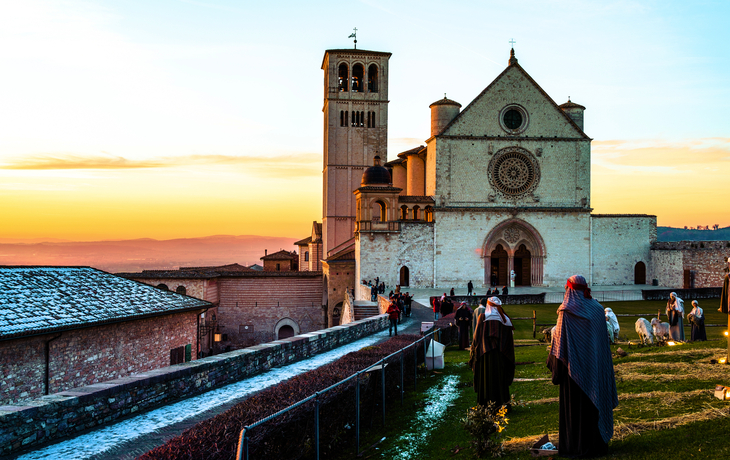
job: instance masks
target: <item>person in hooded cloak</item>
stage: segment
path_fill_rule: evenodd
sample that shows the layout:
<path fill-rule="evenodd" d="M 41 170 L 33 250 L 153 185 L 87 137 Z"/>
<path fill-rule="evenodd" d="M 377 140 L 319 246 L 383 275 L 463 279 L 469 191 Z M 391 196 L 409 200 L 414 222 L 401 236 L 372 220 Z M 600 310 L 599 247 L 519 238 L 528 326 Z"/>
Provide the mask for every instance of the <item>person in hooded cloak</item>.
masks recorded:
<path fill-rule="evenodd" d="M 613 312 L 611 308 L 605 308 L 605 315 L 608 327 L 609 332 L 609 336 L 611 343 L 615 343 L 618 339 L 620 330 L 620 327 L 616 316 Z"/>
<path fill-rule="evenodd" d="M 684 341 L 685 337 L 683 323 L 684 313 L 683 300 L 677 296 L 675 292 L 672 292 L 667 303 L 666 312 L 668 318 L 668 322 L 670 326 L 670 334 L 672 339 L 676 341 Z"/>
<path fill-rule="evenodd" d="M 568 279 L 563 303 L 559 306 L 557 324 L 552 335 L 551 347 L 547 365 L 552 372 L 552 384 L 560 385 L 559 398 L 559 429 L 558 452 L 561 457 L 586 458 L 604 455 L 608 452 L 608 443 L 613 434 L 613 409 L 618 406 L 618 400 L 610 344 L 606 331 L 606 320 L 604 308 L 591 297 L 585 278 L 578 274 Z"/>
<path fill-rule="evenodd" d="M 705 328 L 705 321 L 703 309 L 701 308 L 696 300 L 692 300 L 693 310 L 689 313 L 688 318 L 691 324 L 691 341 L 706 341 L 707 339 Z"/>
<path fill-rule="evenodd" d="M 454 316 L 459 333 L 459 349 L 462 350 L 469 348 L 469 334 L 472 318 L 472 313 L 466 302 L 461 302 L 461 303 Z"/>
<path fill-rule="evenodd" d="M 485 406 L 491 402 L 495 403 L 495 410 L 510 403 L 510 395 L 509 388 L 514 379 L 515 369 L 515 358 L 513 332 L 514 328 L 509 317 L 502 308 L 500 298 L 492 297 L 487 300 L 484 312 L 478 318 L 470 352 L 470 366 L 474 373 L 474 389 L 477 394 L 477 404 Z"/>

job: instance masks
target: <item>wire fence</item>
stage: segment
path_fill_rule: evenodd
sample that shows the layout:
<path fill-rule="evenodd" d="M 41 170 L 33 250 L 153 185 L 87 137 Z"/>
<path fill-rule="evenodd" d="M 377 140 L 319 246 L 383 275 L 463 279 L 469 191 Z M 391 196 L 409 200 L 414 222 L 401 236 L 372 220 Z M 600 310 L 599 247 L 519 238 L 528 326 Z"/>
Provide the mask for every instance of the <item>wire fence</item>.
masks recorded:
<path fill-rule="evenodd" d="M 418 356 L 419 344 L 424 343 L 423 355 L 425 359 L 426 351 L 429 340 L 433 341 L 439 330 L 432 330 L 417 341 L 381 359 L 377 362 L 363 369 L 331 386 L 254 423 L 243 427 L 239 435 L 236 460 L 249 460 L 249 447 L 250 432 L 257 427 L 284 415 L 293 410 L 309 403 L 313 403 L 314 433 L 314 441 L 315 459 L 320 460 L 320 408 L 325 395 L 329 392 L 340 388 L 344 385 L 354 380 L 355 396 L 355 441 L 357 454 L 360 455 L 360 383 L 362 375 L 373 372 L 380 372 L 381 393 L 382 423 L 385 427 L 386 419 L 386 367 L 397 361 L 401 364 L 399 375 L 400 379 L 398 387 L 402 406 L 405 391 L 404 386 L 404 356 L 409 349 L 413 349 L 414 364 L 413 369 L 413 390 L 417 390 Z M 435 347 L 432 347 L 432 354 L 431 359 L 435 361 Z"/>
<path fill-rule="evenodd" d="M 641 290 L 613 290 L 611 291 L 591 291 L 591 296 L 599 302 L 622 301 L 636 301 L 643 300 L 643 295 Z M 564 298 L 564 292 L 545 292 L 545 303 L 554 303 L 561 304 Z"/>

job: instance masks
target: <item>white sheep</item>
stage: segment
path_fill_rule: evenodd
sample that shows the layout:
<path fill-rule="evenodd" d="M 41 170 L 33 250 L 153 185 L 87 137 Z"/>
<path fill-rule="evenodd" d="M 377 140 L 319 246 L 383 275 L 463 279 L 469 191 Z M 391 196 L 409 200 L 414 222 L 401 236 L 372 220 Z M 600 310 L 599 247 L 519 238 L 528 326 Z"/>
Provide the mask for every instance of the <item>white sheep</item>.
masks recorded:
<path fill-rule="evenodd" d="M 665 322 L 661 322 L 658 318 L 652 318 L 651 323 L 654 334 L 658 340 L 668 340 L 670 337 L 669 323 Z"/>
<path fill-rule="evenodd" d="M 644 318 L 638 318 L 635 324 L 635 329 L 641 340 L 643 345 L 649 345 L 653 344 L 653 336 L 652 325 L 649 321 Z"/>

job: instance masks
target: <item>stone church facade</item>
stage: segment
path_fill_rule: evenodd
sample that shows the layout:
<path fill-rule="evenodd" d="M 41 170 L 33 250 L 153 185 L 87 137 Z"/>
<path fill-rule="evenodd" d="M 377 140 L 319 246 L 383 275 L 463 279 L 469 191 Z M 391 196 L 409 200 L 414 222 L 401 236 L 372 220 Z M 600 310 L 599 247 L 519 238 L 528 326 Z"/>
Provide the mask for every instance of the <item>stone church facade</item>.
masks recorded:
<path fill-rule="evenodd" d="M 512 49 L 507 67 L 466 107 L 446 97 L 431 104 L 431 132 L 425 144 L 401 153 L 388 162 L 387 141 L 389 53 L 350 49 L 324 52 L 324 145 L 322 259 L 324 304 L 333 307 L 343 300 L 344 289 L 354 290 L 362 298 L 364 291 L 354 287 L 377 277 L 392 286 L 451 288 L 471 281 L 477 286 L 506 285 L 513 270 L 516 286 L 561 286 L 570 275 L 582 273 L 592 285 L 651 284 L 653 279 L 671 279 L 651 261 L 657 257 L 657 216 L 640 214 L 593 214 L 591 206 L 591 139 L 584 131 L 584 107 L 569 100 L 559 106 L 518 62 Z M 337 308 L 327 308 L 329 317 Z"/>

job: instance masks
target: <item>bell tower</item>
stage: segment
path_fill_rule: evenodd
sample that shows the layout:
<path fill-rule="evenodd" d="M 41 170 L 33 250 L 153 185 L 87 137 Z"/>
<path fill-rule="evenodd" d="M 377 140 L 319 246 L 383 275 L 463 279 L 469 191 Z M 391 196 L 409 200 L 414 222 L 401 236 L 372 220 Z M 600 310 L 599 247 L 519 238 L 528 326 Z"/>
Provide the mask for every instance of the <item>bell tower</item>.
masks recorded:
<path fill-rule="evenodd" d="M 353 192 L 359 187 L 364 170 L 372 165 L 375 157 L 387 158 L 388 88 L 388 64 L 391 53 L 354 49 L 335 49 L 325 51 L 322 66 L 324 73 L 324 103 L 323 108 L 324 124 L 323 187 L 323 259 L 328 259 L 330 251 L 354 237 L 356 213 L 356 201 Z"/>

